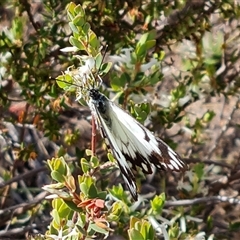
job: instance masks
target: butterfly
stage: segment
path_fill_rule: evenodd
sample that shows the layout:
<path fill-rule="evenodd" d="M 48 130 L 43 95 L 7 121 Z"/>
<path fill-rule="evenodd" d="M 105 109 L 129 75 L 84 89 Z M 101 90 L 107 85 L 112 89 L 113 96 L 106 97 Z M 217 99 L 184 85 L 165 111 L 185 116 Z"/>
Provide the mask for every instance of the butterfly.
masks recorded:
<path fill-rule="evenodd" d="M 138 199 L 137 187 L 132 169 L 137 170 L 137 167 L 141 168 L 142 172 L 146 174 L 151 174 L 153 171 L 152 167 L 153 165 L 160 170 L 184 171 L 188 168 L 186 164 L 175 151 L 174 151 L 164 142 L 159 138 L 155 137 L 150 131 L 125 111 L 109 99 L 96 88 L 89 89 L 89 99 L 88 104 L 96 121 L 98 127 L 103 137 L 108 140 L 109 145 L 113 155 L 117 161 L 124 180 L 127 185 L 134 200 Z"/>
<path fill-rule="evenodd" d="M 64 73 L 73 79 L 73 86 L 77 87 L 77 97 L 76 101 L 83 99 L 87 102 L 91 110 L 97 126 L 112 152 L 114 157 L 117 161 L 124 180 L 127 185 L 134 200 L 138 200 L 138 193 L 134 175 L 132 170 L 137 170 L 137 167 L 141 168 L 142 172 L 146 174 L 152 174 L 154 165 L 158 170 L 184 171 L 188 169 L 186 164 L 175 151 L 174 151 L 163 141 L 151 132 L 125 111 L 109 99 L 102 93 L 98 90 L 103 81 L 98 74 L 93 74 L 93 69 L 95 69 L 95 61 L 92 57 L 80 56 L 84 63 L 76 70 L 69 69 Z M 59 87 L 61 82 L 69 83 L 64 81 L 64 76 L 58 77 Z"/>

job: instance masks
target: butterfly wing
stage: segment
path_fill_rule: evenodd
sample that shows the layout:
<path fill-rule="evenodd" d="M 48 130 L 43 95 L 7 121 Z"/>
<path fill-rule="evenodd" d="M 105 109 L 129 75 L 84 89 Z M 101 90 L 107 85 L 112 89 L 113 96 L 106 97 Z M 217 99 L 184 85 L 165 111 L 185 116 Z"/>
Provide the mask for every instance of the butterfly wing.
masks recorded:
<path fill-rule="evenodd" d="M 144 173 L 152 173 L 152 163 L 157 168 L 161 170 L 182 171 L 186 170 L 187 166 L 177 153 L 170 148 L 166 143 L 159 138 L 155 137 L 151 132 L 130 115 L 115 104 L 109 100 L 109 109 L 111 121 L 111 133 L 115 138 L 117 144 L 122 151 L 123 154 L 128 161 L 132 163 L 132 166 L 135 170 L 135 166 L 140 167 Z"/>
<path fill-rule="evenodd" d="M 96 107 L 94 111 L 94 116 L 97 121 L 97 124 L 100 130 L 102 135 L 107 141 L 108 145 L 109 145 L 113 155 L 117 161 L 124 180 L 124 181 L 127 185 L 134 200 L 137 200 L 138 197 L 137 192 L 137 187 L 135 181 L 135 177 L 125 157 L 121 148 L 118 143 L 117 139 L 115 137 L 112 133 L 111 129 L 109 127 L 108 123 L 110 120 L 110 118 L 105 120 Z"/>
<path fill-rule="evenodd" d="M 98 124 L 102 131 L 103 136 L 108 139 L 109 144 L 113 154 L 117 161 L 124 179 L 127 184 L 134 199 L 137 200 L 137 188 L 135 182 L 135 178 L 132 172 L 131 168 L 136 170 L 136 166 L 140 167 L 144 173 L 152 173 L 152 165 L 161 170 L 182 171 L 187 169 L 187 166 L 184 161 L 180 158 L 178 154 L 159 138 L 157 138 L 146 128 L 126 112 L 119 107 L 103 95 L 101 94 L 100 100 L 92 101 L 90 106 L 98 122 Z"/>

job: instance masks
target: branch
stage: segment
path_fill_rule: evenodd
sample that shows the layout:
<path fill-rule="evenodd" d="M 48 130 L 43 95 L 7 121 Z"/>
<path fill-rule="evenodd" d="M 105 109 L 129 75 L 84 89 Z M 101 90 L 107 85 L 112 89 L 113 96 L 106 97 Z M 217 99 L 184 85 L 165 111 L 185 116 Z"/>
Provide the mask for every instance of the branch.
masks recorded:
<path fill-rule="evenodd" d="M 197 204 L 202 203 L 208 203 L 206 204 L 217 202 L 228 202 L 232 204 L 240 204 L 240 199 L 236 198 L 231 198 L 224 196 L 213 196 L 211 197 L 207 197 L 192 199 L 186 200 L 168 201 L 165 204 L 166 207 L 179 206 L 185 206 Z"/>
<path fill-rule="evenodd" d="M 41 168 L 34 169 L 25 173 L 19 175 L 5 182 L 1 183 L 0 184 L 0 188 L 3 188 L 13 183 L 13 182 L 17 182 L 23 179 L 31 177 L 31 176 L 43 171 L 47 171 L 47 167 L 43 166 L 45 167 L 39 167 Z"/>

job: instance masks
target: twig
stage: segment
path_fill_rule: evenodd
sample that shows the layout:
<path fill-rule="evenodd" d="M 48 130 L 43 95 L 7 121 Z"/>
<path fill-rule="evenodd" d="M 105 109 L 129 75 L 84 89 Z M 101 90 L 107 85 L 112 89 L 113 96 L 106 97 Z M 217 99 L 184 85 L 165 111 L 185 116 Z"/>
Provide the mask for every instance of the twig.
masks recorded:
<path fill-rule="evenodd" d="M 21 235 L 25 233 L 30 231 L 31 230 L 35 230 L 40 227 L 39 224 L 32 224 L 31 226 L 15 228 L 7 231 L 3 230 L 4 231 L 0 231 L 0 237 L 8 237 L 12 236 L 11 237 L 15 235 Z M 45 223 L 41 224 L 41 226 L 45 226 L 49 224 L 48 223 Z M 18 240 L 20 239 L 15 237 L 14 239 L 18 239 Z M 11 239 L 13 239 L 12 237 Z"/>
<path fill-rule="evenodd" d="M 23 192 L 25 193 L 27 200 L 32 201 L 34 197 L 33 196 L 31 192 L 26 185 L 26 184 L 23 180 L 22 178 L 19 182 L 19 183 L 21 187 Z"/>
<path fill-rule="evenodd" d="M 185 206 L 197 204 L 202 203 L 206 203 L 208 204 L 214 202 L 228 202 L 234 204 L 240 204 L 240 199 L 236 198 L 232 198 L 224 196 L 213 196 L 211 197 L 207 197 L 192 199 L 186 200 L 168 201 L 165 204 L 166 207 L 177 206 Z"/>
<path fill-rule="evenodd" d="M 3 188 L 13 183 L 13 182 L 17 182 L 21 180 L 29 177 L 43 171 L 47 171 L 47 167 L 43 166 L 45 167 L 42 167 L 35 169 L 32 170 L 17 176 L 3 183 L 0 183 L 0 188 Z"/>
<path fill-rule="evenodd" d="M 49 193 L 47 191 L 43 191 L 45 192 L 42 192 L 36 196 L 33 200 L 27 203 L 23 203 L 12 206 L 4 209 L 0 209 L 0 216 L 4 215 L 5 214 L 10 212 L 15 211 L 18 209 L 17 213 L 20 214 L 26 211 L 26 209 L 27 209 L 31 207 L 33 206 L 31 205 L 35 205 L 39 203 L 43 200 L 45 199 L 45 198 Z"/>
<path fill-rule="evenodd" d="M 33 16 L 31 12 L 31 7 L 30 3 L 26 0 L 21 0 L 20 3 L 22 4 L 26 11 L 30 21 L 31 22 L 33 27 L 34 27 L 35 31 L 37 32 L 39 28 L 39 26 L 34 20 Z"/>

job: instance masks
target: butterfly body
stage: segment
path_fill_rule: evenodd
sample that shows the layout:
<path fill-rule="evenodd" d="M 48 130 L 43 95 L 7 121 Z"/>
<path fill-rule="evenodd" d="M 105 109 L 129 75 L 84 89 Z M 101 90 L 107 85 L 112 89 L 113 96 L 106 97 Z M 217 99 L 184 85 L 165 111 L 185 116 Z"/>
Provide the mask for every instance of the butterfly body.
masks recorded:
<path fill-rule="evenodd" d="M 137 170 L 136 167 L 140 167 L 144 173 L 148 174 L 152 173 L 152 168 L 153 164 L 157 169 L 163 170 L 180 171 L 186 170 L 187 166 L 175 151 L 174 151 L 165 143 L 161 139 L 154 136 L 150 131 L 117 105 L 107 98 L 104 94 L 100 93 L 98 89 L 89 89 L 90 102 L 88 103 L 103 137 L 107 139 L 111 150 L 119 166 L 123 177 L 134 199 L 137 200 L 137 187 L 135 181 L 135 177 L 131 169 Z"/>

